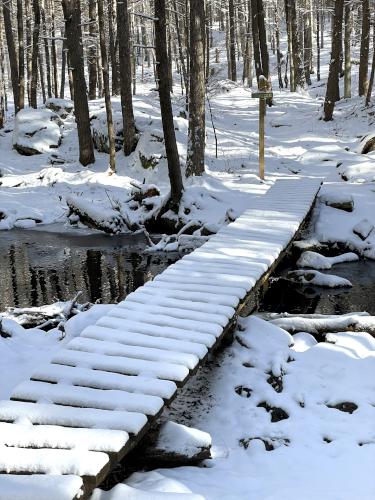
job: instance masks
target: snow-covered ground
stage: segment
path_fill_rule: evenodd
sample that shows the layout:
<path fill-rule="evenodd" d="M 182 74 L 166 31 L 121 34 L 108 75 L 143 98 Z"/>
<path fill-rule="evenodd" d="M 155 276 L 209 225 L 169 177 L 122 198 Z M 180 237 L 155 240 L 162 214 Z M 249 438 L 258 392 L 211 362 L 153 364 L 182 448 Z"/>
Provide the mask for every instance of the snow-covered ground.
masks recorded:
<path fill-rule="evenodd" d="M 372 471 L 375 464 L 374 403 L 375 340 L 368 334 L 348 333 L 329 334 L 326 342 L 318 343 L 310 334 L 298 333 L 292 336 L 276 326 L 254 317 L 241 320 L 241 328 L 232 347 L 228 349 L 208 381 L 209 405 L 201 400 L 197 406 L 201 409 L 189 424 L 210 433 L 213 441 L 213 459 L 205 461 L 201 467 L 182 467 L 135 474 L 126 481 L 126 487 L 117 486 L 111 493 L 94 496 L 95 500 L 122 500 L 128 498 L 158 498 L 162 491 L 176 494 L 159 498 L 191 499 L 198 495 L 207 500 L 273 499 L 286 500 L 301 499 L 350 500 L 355 499 L 372 500 L 375 489 L 375 480 Z"/>

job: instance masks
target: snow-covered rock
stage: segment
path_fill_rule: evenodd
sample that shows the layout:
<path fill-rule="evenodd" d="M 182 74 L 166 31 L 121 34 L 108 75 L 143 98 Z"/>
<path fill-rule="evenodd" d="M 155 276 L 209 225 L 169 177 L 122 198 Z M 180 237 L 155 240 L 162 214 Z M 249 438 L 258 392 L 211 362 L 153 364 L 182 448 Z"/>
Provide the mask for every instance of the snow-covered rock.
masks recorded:
<path fill-rule="evenodd" d="M 308 270 L 302 270 L 290 271 L 287 275 L 287 279 L 294 282 L 302 284 L 306 284 L 323 287 L 329 288 L 344 287 L 351 287 L 352 283 L 348 280 L 344 278 L 340 277 L 336 275 L 319 273 L 319 271 L 307 269 Z"/>
<path fill-rule="evenodd" d="M 375 150 L 375 136 L 374 132 L 369 134 L 365 135 L 361 140 L 359 145 L 357 149 L 357 152 L 361 154 L 366 154 L 371 152 Z"/>
<path fill-rule="evenodd" d="M 374 228 L 374 225 L 366 219 L 364 219 L 359 222 L 353 227 L 353 233 L 359 237 L 363 241 L 367 239 Z"/>
<path fill-rule="evenodd" d="M 352 195 L 345 193 L 340 193 L 335 191 L 333 192 L 327 192 L 320 196 L 320 201 L 326 205 L 335 208 L 349 212 L 352 212 L 354 208 L 354 201 Z"/>
<path fill-rule="evenodd" d="M 103 103 L 103 106 L 95 110 L 95 112 L 90 115 L 90 119 L 92 136 L 95 148 L 100 152 L 109 153 L 109 145 L 106 110 Z M 120 106 L 113 105 L 113 122 L 115 137 L 115 148 L 117 152 L 122 148 L 123 142 L 123 120 Z"/>
<path fill-rule="evenodd" d="M 15 120 L 13 135 L 13 146 L 20 154 L 28 156 L 48 152 L 52 149 L 59 147 L 61 140 L 61 133 L 60 126 L 62 122 L 57 114 L 48 109 L 23 109 L 17 113 Z"/>
<path fill-rule="evenodd" d="M 210 458 L 211 437 L 208 433 L 176 423 L 168 420 L 161 428 L 157 441 L 155 445 L 154 453 L 160 454 L 161 458 L 169 456 L 168 461 L 172 460 L 178 462 L 184 462 L 188 461 L 192 462 Z"/>
<path fill-rule="evenodd" d="M 346 181 L 354 182 L 358 183 L 371 182 L 375 182 L 375 163 L 372 159 L 372 161 L 368 161 L 349 165 L 340 167 L 339 170 L 341 177 Z"/>
<path fill-rule="evenodd" d="M 203 496 L 197 494 L 193 494 L 184 484 L 176 480 L 167 477 L 156 471 L 153 471 L 145 473 L 139 472 L 132 474 L 125 484 L 119 484 L 109 491 L 103 491 L 99 489 L 94 490 L 91 500 L 204 500 Z"/>
<path fill-rule="evenodd" d="M 45 104 L 47 108 L 51 110 L 60 116 L 60 118 L 64 119 L 66 118 L 73 113 L 74 109 L 74 104 L 72 100 L 55 98 L 51 98 L 47 99 Z"/>
<path fill-rule="evenodd" d="M 299 267 L 317 269 L 330 269 L 334 265 L 339 263 L 348 262 L 358 261 L 359 259 L 358 255 L 352 252 L 348 252 L 337 256 L 331 257 L 327 257 L 316 252 L 312 251 L 304 251 L 297 262 L 297 266 Z"/>

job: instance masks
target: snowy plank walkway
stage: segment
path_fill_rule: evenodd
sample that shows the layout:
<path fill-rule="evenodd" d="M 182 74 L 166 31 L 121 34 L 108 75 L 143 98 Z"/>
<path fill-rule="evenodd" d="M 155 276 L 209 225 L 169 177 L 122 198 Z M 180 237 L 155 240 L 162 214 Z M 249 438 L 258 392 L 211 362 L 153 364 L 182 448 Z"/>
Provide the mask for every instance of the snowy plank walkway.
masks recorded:
<path fill-rule="evenodd" d="M 166 405 L 173 399 L 177 391 L 197 369 L 208 354 L 234 326 L 237 314 L 252 307 L 260 290 L 309 213 L 320 186 L 320 181 L 314 179 L 278 180 L 273 187 L 238 219 L 220 231 L 199 249 L 184 257 L 150 282 L 131 294 L 94 325 L 87 327 L 78 338 L 71 340 L 48 365 L 39 367 L 30 379 L 14 388 L 10 401 L 0 401 L 0 499 L 35 498 L 73 499 L 84 491 L 83 499 L 103 480 L 110 470 L 145 434 Z"/>

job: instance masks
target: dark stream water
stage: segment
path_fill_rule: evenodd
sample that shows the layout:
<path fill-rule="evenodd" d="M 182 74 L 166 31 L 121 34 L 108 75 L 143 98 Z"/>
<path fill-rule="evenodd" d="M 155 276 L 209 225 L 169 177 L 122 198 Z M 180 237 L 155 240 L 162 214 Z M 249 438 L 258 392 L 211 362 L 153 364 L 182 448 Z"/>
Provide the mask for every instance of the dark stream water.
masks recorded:
<path fill-rule="evenodd" d="M 178 255 L 171 255 L 167 258 L 142 253 L 147 244 L 143 235 L 125 235 L 114 237 L 102 234 L 65 233 L 41 231 L 14 230 L 0 232 L 0 312 L 11 306 L 22 307 L 44 305 L 60 300 L 68 300 L 74 297 L 78 291 L 84 292 L 81 301 L 112 303 L 121 300 L 128 294 L 161 272 L 171 263 L 178 259 Z M 353 288 L 335 289 L 325 289 L 308 286 L 297 286 L 286 281 L 283 277 L 293 266 L 293 262 L 284 261 L 278 270 L 277 278 L 272 278 L 270 286 L 261 304 L 261 310 L 274 312 L 339 314 L 357 311 L 366 311 L 375 316 L 375 261 L 361 260 L 357 262 L 338 264 L 327 272 L 349 279 L 353 284 Z"/>
<path fill-rule="evenodd" d="M 0 232 L 0 311 L 4 311 L 6 307 L 13 306 L 19 307 L 44 305 L 60 300 L 71 300 L 79 290 L 84 293 L 80 301 L 99 301 L 104 303 L 117 302 L 162 271 L 178 257 L 172 256 L 168 259 L 141 253 L 147 244 L 143 235 L 125 235 L 112 237 L 104 234 L 78 234 L 37 231 L 13 230 Z"/>
<path fill-rule="evenodd" d="M 360 261 L 340 264 L 334 266 L 325 273 L 338 275 L 347 279 L 353 284 L 352 288 L 325 289 L 318 287 L 296 285 L 287 281 L 283 277 L 289 269 L 283 269 L 279 271 L 279 276 L 273 279 L 261 305 L 261 310 L 269 312 L 308 313 L 333 314 L 341 314 L 361 311 L 365 311 L 375 316 L 375 260 L 361 260 Z"/>

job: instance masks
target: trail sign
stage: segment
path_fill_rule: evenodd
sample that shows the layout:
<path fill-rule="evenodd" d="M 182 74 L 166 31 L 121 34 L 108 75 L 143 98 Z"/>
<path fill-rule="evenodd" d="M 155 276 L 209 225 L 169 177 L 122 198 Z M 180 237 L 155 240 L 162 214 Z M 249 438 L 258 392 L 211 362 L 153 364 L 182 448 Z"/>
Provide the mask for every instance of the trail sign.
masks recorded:
<path fill-rule="evenodd" d="M 266 110 L 266 100 L 272 99 L 274 93 L 267 91 L 268 82 L 264 79 L 260 79 L 259 84 L 260 88 L 260 92 L 255 92 L 251 94 L 252 98 L 259 98 L 259 176 L 261 180 L 264 180 L 264 171 L 265 157 L 264 159 L 265 151 L 264 153 L 265 145 L 265 134 L 264 121 Z"/>
<path fill-rule="evenodd" d="M 267 99 L 272 99 L 273 97 L 273 92 L 254 92 L 256 93 L 252 93 L 251 96 L 252 98 Z"/>

